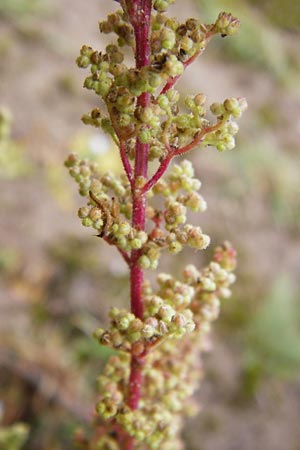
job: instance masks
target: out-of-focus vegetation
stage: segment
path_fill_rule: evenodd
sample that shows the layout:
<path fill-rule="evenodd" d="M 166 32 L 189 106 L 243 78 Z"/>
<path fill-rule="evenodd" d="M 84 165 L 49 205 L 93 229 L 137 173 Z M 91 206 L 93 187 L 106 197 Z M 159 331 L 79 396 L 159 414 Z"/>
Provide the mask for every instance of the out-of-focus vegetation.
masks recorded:
<path fill-rule="evenodd" d="M 43 0 L 1 0 L 0 5 L 0 15 L 3 15 L 13 17 L 32 13 L 41 12 L 45 11 L 46 6 L 46 2 Z"/>
<path fill-rule="evenodd" d="M 296 344 L 300 342 L 300 315 L 299 298 L 292 280 L 285 276 L 280 276 L 275 282 L 266 298 L 262 300 L 261 305 L 249 323 L 245 330 L 247 363 L 251 366 L 260 367 L 262 372 L 267 375 L 272 377 L 293 378 L 300 378 L 300 346 Z"/>
<path fill-rule="evenodd" d="M 102 324 L 112 296 L 120 306 L 127 301 L 127 285 L 124 266 L 116 254 L 100 244 L 97 237 L 88 235 L 72 220 L 68 210 L 76 208 L 72 190 L 61 164 L 68 149 L 101 158 L 101 151 L 106 152 L 107 169 L 118 167 L 119 161 L 109 144 L 100 134 L 82 132 L 78 116 L 90 100 L 83 97 L 80 85 L 69 73 L 70 61 L 64 70 L 55 68 L 51 91 L 40 89 L 38 97 L 43 111 L 47 111 L 47 124 L 54 137 L 40 131 L 39 105 L 33 102 L 19 114 L 20 98 L 15 99 L 0 114 L 0 177 L 3 245 L 0 250 L 0 360 L 1 372 L 0 379 L 3 415 L 0 431 L 0 450 L 68 450 L 73 448 L 71 436 L 78 423 L 87 428 L 93 408 L 96 379 L 108 354 L 91 340 L 92 330 Z M 260 424 L 268 423 L 270 410 L 279 411 L 277 426 L 292 440 L 297 409 L 292 406 L 282 409 L 278 397 L 278 384 L 289 404 L 299 391 L 300 356 L 299 343 L 300 334 L 299 257 L 300 190 L 299 110 L 300 61 L 297 43 L 300 39 L 298 2 L 286 1 L 283 7 L 279 1 L 195 0 L 200 16 L 211 23 L 220 10 L 229 10 L 241 19 L 242 27 L 238 37 L 213 44 L 207 51 L 210 62 L 222 74 L 222 60 L 230 58 L 233 74 L 242 71 L 242 81 L 238 91 L 246 95 L 250 104 L 248 118 L 242 125 L 237 149 L 222 159 L 212 155 L 212 162 L 199 165 L 199 178 L 207 177 L 203 188 L 214 193 L 208 201 L 212 221 L 204 226 L 215 242 L 224 239 L 228 230 L 239 251 L 239 271 L 234 298 L 223 305 L 223 317 L 215 334 L 216 346 L 225 343 L 228 352 L 205 363 L 209 373 L 200 397 L 207 400 L 200 422 L 209 425 L 201 430 L 201 450 L 213 450 L 221 446 L 213 440 L 213 434 L 222 438 L 222 450 L 235 448 L 227 435 L 245 434 L 245 427 L 237 425 L 237 417 L 245 414 L 245 422 L 254 427 L 257 411 L 266 398 L 269 387 L 275 387 L 268 401 L 269 411 L 259 416 Z M 26 27 L 30 25 L 30 13 L 35 12 L 35 22 L 47 4 L 43 1 L 0 0 L 0 25 L 6 23 L 7 35 L 0 36 L 0 54 L 5 55 L 6 64 L 0 61 L 1 77 L 8 87 L 12 73 L 8 70 L 15 64 L 23 90 L 36 88 L 37 79 L 45 77 L 45 60 L 27 66 L 10 56 L 16 45 L 33 58 L 34 52 L 31 40 L 23 40 L 24 34 L 10 32 L 9 23 L 26 17 Z M 50 68 L 52 59 L 62 65 L 69 52 L 59 34 L 53 31 L 52 42 L 61 44 L 59 52 L 48 46 L 41 52 Z M 300 438 L 297 445 L 291 442 L 285 446 L 270 440 L 260 444 L 243 442 L 243 449 L 262 448 L 277 450 L 296 449 Z M 59 131 L 73 116 L 62 108 L 64 104 L 77 112 L 78 121 L 72 130 Z M 255 90 L 263 80 L 270 92 L 261 100 Z M 26 117 L 34 106 L 38 109 L 35 119 L 36 130 Z M 65 6 L 62 1 L 56 17 L 66 21 Z M 230 365 L 229 377 L 233 385 L 231 392 L 225 374 L 226 363 Z M 253 80 L 251 92 L 246 93 L 248 80 Z M 232 397 L 246 401 L 232 405 Z M 11 83 L 11 99 L 16 87 Z M 22 127 L 14 117 L 21 117 Z M 212 411 L 216 403 L 217 411 L 214 417 Z M 97 12 L 101 17 L 101 8 L 97 4 Z M 222 428 L 222 423 L 226 423 L 226 434 Z M 7 111 L 11 109 L 12 121 Z"/>
<path fill-rule="evenodd" d="M 28 427 L 22 423 L 18 423 L 10 427 L 0 427 L 0 450 L 20 450 L 27 439 L 28 435 Z"/>
<path fill-rule="evenodd" d="M 24 155 L 24 149 L 21 144 L 19 144 L 11 138 L 11 122 L 12 120 L 10 112 L 3 107 L 0 111 L 0 177 L 7 178 L 11 178 L 20 177 L 25 175 L 29 175 L 31 170 L 31 165 Z"/>
<path fill-rule="evenodd" d="M 291 1 L 277 9 L 278 15 L 274 12 L 276 8 L 273 1 L 266 0 L 262 2 L 254 2 L 243 0 L 218 0 L 213 2 L 209 2 L 205 0 L 196 0 L 200 7 L 203 17 L 209 22 L 217 15 L 220 10 L 229 10 L 241 20 L 242 26 L 238 39 L 225 40 L 227 42 L 219 42 L 219 55 L 223 55 L 226 58 L 231 57 L 233 61 L 245 64 L 266 72 L 273 78 L 282 84 L 297 89 L 297 84 L 300 78 L 299 72 L 300 64 L 297 47 L 289 45 L 288 40 L 282 35 L 275 22 L 272 22 L 272 18 L 280 16 L 282 20 L 281 24 L 289 29 L 289 22 L 282 17 L 282 10 L 285 9 L 285 17 L 289 17 L 294 23 L 293 29 L 299 32 L 300 26 L 299 11 L 299 5 L 295 2 Z M 257 8 L 253 8 L 253 3 L 256 3 Z M 265 10 L 272 14 L 265 14 Z"/>

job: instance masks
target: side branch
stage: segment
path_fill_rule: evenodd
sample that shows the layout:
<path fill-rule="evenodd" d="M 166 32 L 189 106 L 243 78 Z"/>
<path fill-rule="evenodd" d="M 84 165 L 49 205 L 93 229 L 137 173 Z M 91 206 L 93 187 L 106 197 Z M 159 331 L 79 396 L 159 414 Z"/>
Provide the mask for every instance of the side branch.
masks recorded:
<path fill-rule="evenodd" d="M 109 237 L 103 237 L 104 240 L 110 245 L 115 246 L 123 258 L 125 262 L 126 262 L 129 267 L 131 262 L 131 261 L 130 257 L 127 252 L 118 247 L 115 243 L 110 240 Z"/>
<path fill-rule="evenodd" d="M 171 152 L 161 161 L 160 165 L 157 170 L 154 174 L 147 182 L 144 186 L 140 194 L 144 194 L 148 192 L 158 181 L 163 175 L 167 169 L 170 162 L 173 157 L 173 153 Z"/>
<path fill-rule="evenodd" d="M 224 123 L 223 120 L 218 122 L 215 125 L 203 128 L 196 136 L 194 140 L 192 142 L 185 146 L 177 149 L 173 149 L 172 153 L 172 157 L 184 154 L 192 149 L 200 143 L 206 135 L 210 133 L 218 130 Z"/>
<path fill-rule="evenodd" d="M 206 134 L 213 132 L 219 129 L 223 125 L 223 121 L 221 121 L 212 126 L 203 128 L 192 142 L 185 146 L 180 148 L 169 147 L 169 152 L 165 158 L 161 161 L 160 165 L 157 170 L 151 178 L 146 183 L 141 191 L 141 195 L 147 193 L 157 182 L 163 175 L 167 169 L 170 162 L 172 158 L 183 154 L 189 151 L 199 144 L 202 141 Z"/>
<path fill-rule="evenodd" d="M 205 40 L 206 41 L 204 49 L 196 51 L 193 56 L 190 57 L 187 61 L 183 62 L 184 70 L 192 63 L 193 63 L 198 56 L 203 52 L 206 46 L 209 42 L 211 38 L 215 33 L 215 31 L 211 30 L 206 33 Z M 166 83 L 165 85 L 159 94 L 159 95 L 164 94 L 175 85 L 178 80 L 182 75 L 177 75 L 177 76 L 169 78 Z"/>
<path fill-rule="evenodd" d="M 119 150 L 120 152 L 120 156 L 122 161 L 123 167 L 129 182 L 132 188 L 133 188 L 133 177 L 132 168 L 129 161 L 128 157 L 126 153 L 126 146 L 124 142 L 125 141 L 120 140 Z"/>
<path fill-rule="evenodd" d="M 178 80 L 182 75 L 177 75 L 177 76 L 169 78 L 167 81 L 165 85 L 159 94 L 159 95 L 164 94 L 170 90 L 176 83 Z M 184 69 L 185 70 L 197 57 L 200 53 L 200 51 L 198 51 L 190 58 L 185 62 L 183 63 Z"/>

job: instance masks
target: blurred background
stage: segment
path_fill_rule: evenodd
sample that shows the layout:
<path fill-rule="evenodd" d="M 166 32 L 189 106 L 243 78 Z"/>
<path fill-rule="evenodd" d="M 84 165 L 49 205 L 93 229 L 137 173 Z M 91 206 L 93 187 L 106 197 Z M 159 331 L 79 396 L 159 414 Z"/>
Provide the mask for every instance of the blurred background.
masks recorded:
<path fill-rule="evenodd" d="M 82 44 L 87 43 L 100 50 L 105 44 L 98 31 L 97 21 L 115 8 L 115 2 L 102 0 L 0 0 L 0 205 L 1 209 L 0 288 L 0 450 L 72 450 L 72 431 L 78 426 L 87 426 L 95 398 L 97 376 L 109 354 L 92 340 L 91 334 L 95 327 L 106 323 L 106 314 L 111 305 L 128 304 L 126 269 L 116 252 L 95 238 L 90 230 L 83 229 L 75 214 L 82 202 L 62 163 L 71 150 L 100 159 L 104 169 L 120 170 L 119 161 L 108 140 L 97 131 L 84 126 L 80 120 L 81 115 L 97 105 L 97 97 L 81 88 L 85 74 L 76 67 L 74 61 Z M 179 85 L 183 93 L 206 92 L 211 103 L 232 96 L 246 96 L 250 107 L 241 120 L 236 149 L 222 154 L 211 148 L 189 154 L 203 183 L 202 192 L 209 205 L 207 212 L 195 218 L 216 245 L 226 239 L 233 241 L 239 253 L 238 278 L 232 298 L 223 304 L 222 314 L 212 335 L 213 351 L 205 357 L 206 376 L 198 395 L 202 413 L 187 423 L 184 432 L 187 450 L 300 450 L 300 276 L 300 175 L 300 3 L 293 0 L 234 0 L 178 0 L 169 13 L 182 18 L 199 17 L 208 23 L 213 22 L 220 10 L 230 11 L 242 20 L 240 35 L 230 38 L 215 38 L 201 57 L 186 73 Z M 211 256 L 186 251 L 180 258 L 163 259 L 162 269 L 179 273 L 184 264 L 192 261 L 201 266 Z"/>

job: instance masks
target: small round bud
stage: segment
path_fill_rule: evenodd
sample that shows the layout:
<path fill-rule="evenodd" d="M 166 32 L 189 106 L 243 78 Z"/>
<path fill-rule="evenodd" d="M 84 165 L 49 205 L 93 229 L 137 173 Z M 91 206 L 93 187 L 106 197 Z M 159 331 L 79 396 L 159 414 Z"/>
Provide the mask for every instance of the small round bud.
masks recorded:
<path fill-rule="evenodd" d="M 175 314 L 175 310 L 170 306 L 166 304 L 164 305 L 162 305 L 158 312 L 159 317 L 164 321 L 168 322 L 172 320 L 172 318 Z"/>
<path fill-rule="evenodd" d="M 71 167 L 76 166 L 77 163 L 78 165 L 79 159 L 79 158 L 77 154 L 73 153 L 71 153 L 65 161 L 65 163 L 64 163 L 66 167 Z"/>
<path fill-rule="evenodd" d="M 181 249 L 183 248 L 181 243 L 177 241 L 174 241 L 170 243 L 168 248 L 170 252 L 170 253 L 175 254 L 176 254 L 183 250 Z"/>
<path fill-rule="evenodd" d="M 141 240 L 136 238 L 132 240 L 131 239 L 130 244 L 131 248 L 135 250 L 140 249 L 142 246 L 143 245 Z"/>
<path fill-rule="evenodd" d="M 101 211 L 98 207 L 94 207 L 90 210 L 89 215 L 90 219 L 95 222 L 100 220 L 102 216 L 102 213 Z"/>
<path fill-rule="evenodd" d="M 143 255 L 139 258 L 138 262 L 140 266 L 142 269 L 146 269 L 150 268 L 151 262 L 149 258 L 145 255 Z"/>
<path fill-rule="evenodd" d="M 210 110 L 214 115 L 219 116 L 223 115 L 225 111 L 224 105 L 223 105 L 219 103 L 212 103 L 210 107 Z"/>
<path fill-rule="evenodd" d="M 93 221 L 88 217 L 86 217 L 82 219 L 82 225 L 86 227 L 89 227 L 93 225 Z"/>
<path fill-rule="evenodd" d="M 141 129 L 138 136 L 139 136 L 139 139 L 142 144 L 146 144 L 150 143 L 151 139 L 151 133 L 149 129 Z"/>
<path fill-rule="evenodd" d="M 131 227 L 129 223 L 127 222 L 122 222 L 118 224 L 118 231 L 121 235 L 128 236 L 131 230 Z"/>
<path fill-rule="evenodd" d="M 225 110 L 229 112 L 229 113 L 233 113 L 235 111 L 240 108 L 239 102 L 238 99 L 234 98 L 229 98 L 225 100 L 223 105 L 224 105 Z"/>
<path fill-rule="evenodd" d="M 78 217 L 82 219 L 88 217 L 90 212 L 90 208 L 86 206 L 84 207 L 79 208 L 78 213 Z"/>

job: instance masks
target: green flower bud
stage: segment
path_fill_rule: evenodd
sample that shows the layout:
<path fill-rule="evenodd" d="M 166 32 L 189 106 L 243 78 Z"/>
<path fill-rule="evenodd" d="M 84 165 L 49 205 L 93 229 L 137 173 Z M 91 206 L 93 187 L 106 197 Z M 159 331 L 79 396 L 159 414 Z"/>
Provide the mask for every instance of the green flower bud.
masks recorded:
<path fill-rule="evenodd" d="M 211 291 L 215 291 L 216 289 L 216 283 L 214 281 L 207 277 L 201 277 L 201 284 L 204 290 Z"/>
<path fill-rule="evenodd" d="M 234 98 L 229 98 L 225 100 L 223 105 L 224 105 L 225 110 L 229 112 L 230 113 L 234 113 L 237 109 L 238 111 L 240 107 L 238 99 Z"/>
<path fill-rule="evenodd" d="M 173 77 L 183 74 L 184 68 L 183 64 L 179 61 L 175 55 L 170 55 L 164 65 L 164 70 L 168 76 Z"/>
<path fill-rule="evenodd" d="M 187 96 L 185 99 L 184 103 L 187 108 L 192 110 L 195 109 L 195 102 L 193 97 L 191 96 Z"/>
<path fill-rule="evenodd" d="M 143 322 L 138 318 L 135 317 L 135 315 L 132 321 L 131 319 L 130 328 L 129 332 L 134 332 L 141 331 L 141 330 L 143 327 Z"/>
<path fill-rule="evenodd" d="M 83 45 L 80 50 L 80 54 L 83 56 L 86 56 L 91 57 L 92 53 L 93 55 L 94 49 L 93 51 L 92 47 L 85 45 Z"/>
<path fill-rule="evenodd" d="M 151 87 L 156 88 L 162 83 L 162 79 L 160 75 L 159 74 L 151 73 L 150 74 L 149 79 L 149 83 Z"/>
<path fill-rule="evenodd" d="M 94 89 L 94 86 L 95 82 L 92 77 L 87 77 L 84 82 L 84 87 L 88 89 Z"/>
<path fill-rule="evenodd" d="M 121 347 L 124 342 L 124 338 L 123 337 L 119 332 L 119 331 L 116 330 L 111 333 L 111 343 L 113 347 L 117 348 Z"/>
<path fill-rule="evenodd" d="M 223 115 L 225 111 L 224 105 L 219 103 L 212 103 L 210 107 L 210 110 L 214 115 L 219 116 Z"/>
<path fill-rule="evenodd" d="M 78 217 L 82 219 L 86 218 L 88 217 L 90 212 L 90 208 L 86 206 L 84 207 L 79 208 L 78 213 Z"/>
<path fill-rule="evenodd" d="M 120 222 L 118 226 L 118 231 L 121 235 L 128 236 L 131 230 L 131 227 L 129 223 L 127 222 Z"/>
<path fill-rule="evenodd" d="M 136 238 L 140 240 L 142 244 L 145 244 L 147 242 L 148 238 L 148 234 L 146 232 L 142 231 L 138 231 Z"/>
<path fill-rule="evenodd" d="M 116 415 L 118 411 L 118 407 L 117 406 L 112 399 L 108 398 L 106 398 L 96 404 L 96 411 L 102 418 L 106 420 L 111 418 L 115 416 Z"/>
<path fill-rule="evenodd" d="M 179 128 L 184 129 L 188 128 L 190 127 L 190 123 L 192 118 L 192 116 L 188 114 L 180 114 L 175 118 L 174 122 Z"/>
<path fill-rule="evenodd" d="M 139 332 L 133 332 L 127 335 L 127 338 L 130 343 L 134 343 L 141 339 L 141 332 L 137 331 Z"/>
<path fill-rule="evenodd" d="M 91 64 L 90 60 L 91 59 L 87 56 L 80 55 L 76 60 L 76 64 L 77 62 L 78 67 L 82 68 L 86 68 Z"/>
<path fill-rule="evenodd" d="M 160 297 L 156 296 L 152 296 L 147 302 L 147 310 L 151 316 L 157 314 L 159 310 L 163 304 L 163 300 Z"/>
<path fill-rule="evenodd" d="M 93 193 L 94 194 L 96 195 L 101 193 L 103 189 L 102 183 L 98 180 L 93 180 L 91 184 L 90 188 Z"/>
<path fill-rule="evenodd" d="M 73 166 L 75 167 L 71 167 L 69 170 L 69 173 L 72 177 L 76 179 L 76 178 L 79 174 L 80 172 L 80 168 L 77 166 Z"/>
<path fill-rule="evenodd" d="M 124 58 L 124 57 L 123 53 L 122 53 L 118 51 L 113 53 L 110 56 L 110 60 L 111 62 L 119 64 L 123 62 Z"/>
<path fill-rule="evenodd" d="M 80 168 L 80 174 L 84 177 L 89 177 L 91 175 L 91 171 L 89 166 L 87 165 L 81 165 Z"/>
<path fill-rule="evenodd" d="M 97 94 L 103 97 L 105 97 L 108 93 L 112 84 L 112 80 L 110 78 L 106 78 L 106 79 L 100 82 L 96 82 L 95 91 Z"/>
<path fill-rule="evenodd" d="M 79 161 L 79 157 L 75 153 L 71 153 L 65 161 L 64 164 L 67 167 L 73 167 L 77 165 Z"/>
<path fill-rule="evenodd" d="M 170 322 L 175 314 L 175 310 L 170 306 L 166 304 L 164 305 L 162 305 L 158 312 L 158 314 L 161 319 L 166 322 Z"/>
<path fill-rule="evenodd" d="M 93 221 L 88 217 L 86 217 L 82 219 L 82 225 L 86 227 L 89 227 L 93 225 Z"/>
<path fill-rule="evenodd" d="M 176 40 L 176 35 L 174 31 L 168 28 L 163 28 L 161 35 L 161 42 L 162 48 L 167 49 L 165 50 L 170 50 L 174 47 Z"/>
<path fill-rule="evenodd" d="M 150 268 L 151 262 L 149 258 L 145 255 L 142 255 L 139 259 L 138 261 L 139 265 L 142 269 L 146 269 Z"/>
<path fill-rule="evenodd" d="M 218 17 L 216 22 L 215 23 L 215 27 L 218 32 L 221 33 L 222 36 L 233 35 L 237 33 L 239 29 L 240 25 L 240 21 L 229 13 L 223 12 L 221 12 Z"/>
<path fill-rule="evenodd" d="M 104 329 L 100 328 L 96 329 L 93 333 L 93 337 L 97 340 L 100 341 L 105 331 Z"/>
<path fill-rule="evenodd" d="M 229 134 L 228 134 L 224 136 L 223 141 L 223 142 L 226 146 L 226 150 L 230 150 L 234 148 L 235 148 L 235 141 L 234 137 Z"/>
<path fill-rule="evenodd" d="M 117 242 L 118 246 L 123 249 L 126 249 L 128 245 L 128 241 L 125 236 L 121 236 L 123 235 L 119 236 L 118 235 Z"/>
<path fill-rule="evenodd" d="M 139 133 L 139 139 L 142 144 L 146 144 L 150 143 L 152 137 L 151 135 L 151 131 L 147 128 L 142 128 Z"/>
<path fill-rule="evenodd" d="M 141 331 L 141 335 L 146 339 L 152 338 L 155 334 L 156 333 L 156 329 L 150 325 L 145 324 Z"/>
<path fill-rule="evenodd" d="M 194 45 L 194 43 L 192 39 L 187 36 L 184 36 L 180 41 L 180 47 L 184 52 L 189 53 L 192 49 Z"/>
<path fill-rule="evenodd" d="M 168 248 L 170 252 L 170 253 L 175 254 L 179 253 L 183 248 L 181 243 L 177 241 L 174 241 L 170 243 Z"/>
<path fill-rule="evenodd" d="M 98 220 L 94 222 L 93 223 L 93 228 L 97 230 L 101 230 L 103 226 L 104 223 L 102 219 Z"/>
<path fill-rule="evenodd" d="M 168 9 L 169 5 L 175 1 L 176 0 L 155 0 L 153 6 L 153 8 L 159 12 L 164 12 Z"/>
<path fill-rule="evenodd" d="M 191 161 L 187 160 L 183 160 L 180 164 L 180 166 L 182 169 L 184 174 L 189 177 L 193 177 L 194 175 L 194 169 Z"/>
<path fill-rule="evenodd" d="M 132 240 L 129 243 L 132 249 L 136 250 L 141 248 L 142 246 L 143 245 L 141 240 L 136 238 Z"/>
<path fill-rule="evenodd" d="M 170 103 L 174 104 L 178 102 L 180 97 L 180 96 L 179 92 L 174 89 L 169 89 L 167 93 L 166 94 L 167 98 L 169 99 Z"/>

